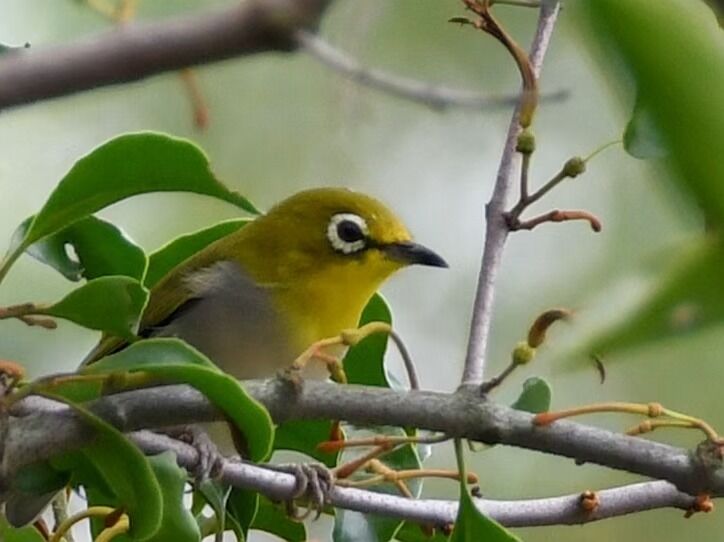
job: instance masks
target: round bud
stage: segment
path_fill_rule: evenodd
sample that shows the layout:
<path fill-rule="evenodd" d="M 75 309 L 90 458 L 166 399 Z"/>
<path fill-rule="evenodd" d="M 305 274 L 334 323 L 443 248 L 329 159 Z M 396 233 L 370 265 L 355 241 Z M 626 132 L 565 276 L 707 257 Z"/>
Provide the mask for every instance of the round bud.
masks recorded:
<path fill-rule="evenodd" d="M 586 164 L 582 157 L 573 157 L 566 162 L 563 168 L 563 172 L 565 176 L 570 178 L 574 178 L 585 172 L 586 168 Z"/>
<path fill-rule="evenodd" d="M 522 341 L 517 344 L 512 353 L 512 360 L 515 365 L 524 365 L 532 361 L 535 356 L 536 349 L 532 347 L 525 341 Z"/>
<path fill-rule="evenodd" d="M 519 135 L 517 140 L 516 151 L 522 154 L 531 155 L 535 150 L 535 137 L 532 132 L 525 128 Z"/>

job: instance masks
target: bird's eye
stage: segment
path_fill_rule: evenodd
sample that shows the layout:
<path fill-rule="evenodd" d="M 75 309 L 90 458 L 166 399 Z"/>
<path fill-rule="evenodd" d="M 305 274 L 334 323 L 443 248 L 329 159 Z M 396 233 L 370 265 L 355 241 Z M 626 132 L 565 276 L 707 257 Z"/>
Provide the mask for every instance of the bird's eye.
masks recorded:
<path fill-rule="evenodd" d="M 327 231 L 327 236 L 334 250 L 347 254 L 357 252 L 365 248 L 365 243 L 368 232 L 367 224 L 363 218 L 357 215 L 350 213 L 341 213 L 332 216 Z"/>

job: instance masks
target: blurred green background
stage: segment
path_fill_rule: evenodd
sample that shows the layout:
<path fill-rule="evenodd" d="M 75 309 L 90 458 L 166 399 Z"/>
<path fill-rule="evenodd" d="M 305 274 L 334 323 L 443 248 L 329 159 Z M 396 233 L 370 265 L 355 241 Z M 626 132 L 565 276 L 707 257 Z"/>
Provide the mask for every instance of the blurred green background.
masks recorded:
<path fill-rule="evenodd" d="M 411 269 L 394 278 L 383 290 L 395 312 L 395 325 L 414 354 L 425 388 L 452 392 L 459 382 L 482 246 L 484 205 L 490 194 L 510 114 L 507 109 L 479 112 L 451 110 L 442 114 L 350 83 L 302 54 L 269 54 L 228 61 L 196 70 L 211 112 L 210 127 L 204 132 L 195 131 L 185 90 L 175 74 L 2 112 L 0 119 L 0 230 L 7 238 L 23 219 L 37 210 L 73 161 L 104 140 L 125 131 L 158 130 L 192 139 L 206 150 L 219 177 L 263 208 L 302 188 L 337 184 L 376 195 L 398 211 L 419 240 L 439 251 L 450 262 L 450 270 Z M 703 228 L 698 214 L 663 185 L 660 171 L 614 148 L 593 159 L 585 175 L 563 185 L 533 209 L 586 208 L 603 219 L 604 232 L 594 235 L 584 223 L 549 225 L 510 237 L 499 279 L 489 372 L 506 366 L 510 351 L 539 312 L 554 306 L 569 306 L 583 313 L 600 308 L 615 314 L 618 301 L 638 293 L 640 272 L 647 262 L 665 263 L 673 254 L 665 251 Z M 463 12 L 456 0 L 337 0 L 327 14 L 320 30 L 330 41 L 368 63 L 400 74 L 496 94 L 516 92 L 519 76 L 504 50 L 488 36 L 445 22 Z M 570 327 L 557 326 L 537 362 L 515 374 L 497 394 L 502 401 L 513 402 L 525 377 L 535 374 L 548 378 L 554 388 L 553 409 L 602 400 L 657 401 L 724 427 L 721 396 L 715 384 L 724 373 L 718 359 L 724 340 L 717 330 L 608 359 L 608 378 L 603 386 L 591 364 L 577 371 L 566 370 L 555 344 L 573 340 Z M 551 46 L 541 83 L 543 93 L 565 89 L 571 94 L 565 102 L 543 104 L 535 123 L 538 146 L 533 162 L 532 182 L 546 181 L 570 156 L 586 154 L 623 133 L 628 110 L 620 107 L 609 66 L 598 66 L 585 47 L 588 38 L 565 9 Z M 627 483 L 640 477 L 521 450 L 497 447 L 470 457 L 470 468 L 479 473 L 484 496 L 507 499 L 549 496 Z M 102 213 L 147 249 L 154 249 L 175 236 L 236 215 L 236 208 L 192 195 L 162 194 L 135 198 Z M 724 526 L 721 515 L 697 515 L 686 522 L 678 510 L 660 510 L 578 527 L 520 529 L 523 540 L 714 540 Z M 78 2 L 57 0 L 0 0 L 0 42 L 14 44 L 29 42 L 38 49 L 106 29 L 110 24 Z M 26 364 L 34 374 L 73 369 L 98 336 L 63 321 L 55 333 L 29 328 L 10 320 L 0 327 L 1 357 Z M 0 303 L 53 300 L 72 287 L 59 274 L 25 257 L 12 270 L 1 293 Z M 230 3 L 221 1 L 140 1 L 138 18 L 154 19 Z M 527 43 L 535 26 L 536 11 L 500 6 L 495 10 L 520 42 Z M 691 447 L 701 438 L 693 432 L 664 431 L 651 437 Z M 638 421 L 620 416 L 599 416 L 589 421 L 619 431 Z M 456 484 L 428 483 L 429 496 L 456 498 Z M 452 466 L 451 449 L 441 445 L 427 463 Z M 312 527 L 316 537 L 325 538 L 324 522 Z"/>

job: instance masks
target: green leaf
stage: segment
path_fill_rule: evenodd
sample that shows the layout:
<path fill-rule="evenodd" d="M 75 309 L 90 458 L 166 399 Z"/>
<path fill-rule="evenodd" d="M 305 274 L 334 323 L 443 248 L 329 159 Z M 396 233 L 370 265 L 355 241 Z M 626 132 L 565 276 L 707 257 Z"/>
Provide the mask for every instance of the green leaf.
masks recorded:
<path fill-rule="evenodd" d="M 186 383 L 197 389 L 207 397 L 245 436 L 249 446 L 250 460 L 255 461 L 265 460 L 270 454 L 274 437 L 274 430 L 270 416 L 264 407 L 248 395 L 237 380 L 219 370 L 215 365 L 199 352 L 180 340 L 171 338 L 143 339 L 118 353 L 107 357 L 82 369 L 81 374 L 106 374 L 124 372 L 132 373 L 142 372 L 150 376 L 154 383 Z"/>
<path fill-rule="evenodd" d="M 647 107 L 642 103 L 641 99 L 637 98 L 632 115 L 625 129 L 623 136 L 623 144 L 624 148 L 629 155 L 639 159 L 659 159 L 664 158 L 667 154 L 667 150 L 657 129 L 651 114 Z"/>
<path fill-rule="evenodd" d="M 536 414 L 550 410 L 551 396 L 552 392 L 550 386 L 546 380 L 538 377 L 530 377 L 523 384 L 523 389 L 519 397 L 511 406 L 515 409 Z"/>
<path fill-rule="evenodd" d="M 175 453 L 169 451 L 148 458 L 160 486 L 163 500 L 163 514 L 159 529 L 150 540 L 157 542 L 200 542 L 201 534 L 199 527 L 190 511 L 184 504 L 185 486 L 187 479 L 187 472 L 177 465 Z"/>
<path fill-rule="evenodd" d="M 180 191 L 207 195 L 233 204 L 251 213 L 257 214 L 258 210 L 245 198 L 238 193 L 230 190 L 217 179 L 211 170 L 207 156 L 192 142 L 160 133 L 142 132 L 121 135 L 104 143 L 77 161 L 60 182 L 34 220 L 27 233 L 24 243 L 32 243 L 112 204 L 135 195 L 153 192 Z"/>
<path fill-rule="evenodd" d="M 672 168 L 678 175 L 678 185 L 691 195 L 704 210 L 706 217 L 721 225 L 724 218 L 724 160 L 724 107 L 716 89 L 724 88 L 724 37 L 713 12 L 705 3 L 686 0 L 598 0 L 576 3 L 590 21 L 593 35 L 609 55 L 604 59 L 608 77 L 616 59 L 627 69 L 625 84 L 633 80 L 639 100 L 644 103 L 667 151 Z M 662 62 L 662 51 L 666 51 L 666 61 Z"/>
<path fill-rule="evenodd" d="M 294 420 L 280 424 L 276 429 L 275 433 L 274 450 L 291 450 L 301 452 L 331 468 L 337 465 L 338 453 L 323 452 L 317 449 L 318 444 L 330 439 L 333 423 L 327 420 Z"/>
<path fill-rule="evenodd" d="M 227 528 L 227 502 L 233 487 L 212 480 L 206 480 L 199 485 L 198 489 L 214 512 L 216 520 L 216 532 L 224 532 Z"/>
<path fill-rule="evenodd" d="M 246 540 L 249 530 L 258 510 L 261 496 L 257 492 L 245 489 L 237 488 L 232 488 L 226 503 L 229 523 L 238 540 Z"/>
<path fill-rule="evenodd" d="M 462 491 L 460 499 L 460 505 L 454 529 L 449 542 L 478 542 L 483 540 L 486 542 L 521 542 L 519 538 L 508 531 L 498 523 L 482 514 L 473 503 L 471 498 L 467 491 Z"/>
<path fill-rule="evenodd" d="M 384 542 L 392 539 L 402 524 L 402 520 L 342 509 L 337 509 L 335 515 L 333 538 L 334 542 L 361 542 L 372 540 L 379 542 Z M 415 448 L 411 445 L 406 445 L 380 458 L 384 465 L 395 470 L 421 469 L 421 462 Z M 387 427 L 377 427 L 370 429 L 351 426 L 345 426 L 345 432 L 348 438 L 365 438 L 382 435 L 399 436 L 405 436 L 405 432 L 399 428 Z M 356 447 L 343 450 L 340 459 L 340 463 L 345 463 L 369 452 L 369 448 L 363 447 Z M 367 488 L 372 491 L 397 495 L 402 494 L 393 484 L 383 484 Z M 405 482 L 414 497 L 419 497 L 422 489 L 422 483 L 420 479 L 413 479 Z M 356 480 L 370 477 L 370 474 L 357 472 L 349 479 Z"/>
<path fill-rule="evenodd" d="M 278 505 L 273 503 L 264 496 L 260 496 L 257 512 L 251 525 L 251 529 L 262 531 L 276 535 L 281 539 L 287 542 L 303 542 L 308 540 L 306 529 L 304 523 L 292 520 L 286 513 L 283 508 Z"/>
<path fill-rule="evenodd" d="M 68 484 L 69 478 L 67 474 L 54 468 L 47 462 L 41 462 L 24 466 L 13 476 L 12 483 L 12 488 L 30 494 L 41 495 L 56 491 Z"/>
<path fill-rule="evenodd" d="M 33 527 L 29 526 L 21 528 L 12 528 L 2 514 L 0 514 L 0 539 L 4 542 L 45 542 L 45 538 Z"/>
<path fill-rule="evenodd" d="M 52 396 L 53 399 L 60 400 L 72 408 L 96 432 L 98 436 L 80 449 L 86 463 L 90 463 L 98 472 L 106 484 L 106 491 L 111 491 L 117 498 L 116 506 L 122 506 L 128 515 L 130 522 L 129 535 L 135 540 L 147 540 L 156 533 L 161 524 L 163 513 L 163 498 L 161 488 L 149 461 L 141 451 L 118 430 L 83 407 L 57 396 Z M 78 457 L 79 453 L 69 457 Z"/>
<path fill-rule="evenodd" d="M 464 461 L 461 440 L 455 440 L 456 452 L 460 474 L 460 499 L 458 512 L 453 532 L 450 538 L 450 542 L 476 542 L 480 541 L 491 542 L 520 542 L 519 538 L 515 536 L 499 524 L 481 513 L 474 504 L 467 488 L 466 481 L 467 476 Z"/>
<path fill-rule="evenodd" d="M 88 280 L 103 276 L 116 275 L 126 276 L 142 281 L 146 267 L 146 257 L 142 249 L 135 244 L 118 228 L 112 224 L 90 215 L 68 227 L 33 244 L 27 249 L 27 253 L 39 261 L 54 268 L 70 280 L 78 281 L 84 278 Z M 19 226 L 13 237 L 23 238 L 33 217 L 29 217 Z M 66 248 L 71 246 L 77 256 L 77 260 L 70 257 Z"/>
<path fill-rule="evenodd" d="M 666 271 L 653 289 L 633 310 L 623 313 L 618 321 L 596 335 L 585 347 L 586 352 L 600 354 L 607 357 L 612 353 L 643 346 L 654 342 L 693 334 L 724 322 L 724 290 L 721 277 L 716 271 L 724 268 L 724 248 L 714 241 L 679 251 L 678 261 Z"/>
<path fill-rule="evenodd" d="M 74 290 L 55 304 L 43 308 L 33 313 L 47 315 L 72 321 L 87 328 L 99 330 L 134 341 L 137 325 L 148 298 L 148 291 L 137 281 L 128 277 L 113 276 L 94 279 Z"/>
<path fill-rule="evenodd" d="M 422 526 L 418 524 L 409 522 L 405 522 L 396 534 L 394 539 L 400 542 L 448 542 L 449 537 L 442 533 L 440 529 L 435 529 L 434 533 L 430 536 L 424 531 Z"/>
<path fill-rule="evenodd" d="M 258 214 L 258 210 L 246 198 L 224 186 L 211 171 L 207 156 L 195 145 L 189 141 L 154 132 L 142 132 L 121 135 L 104 143 L 76 162 L 60 182 L 40 211 L 36 214 L 24 237 L 15 239 L 0 267 L 0 280 L 23 251 L 35 242 L 64 228 L 110 205 L 132 196 L 144 193 L 178 191 L 202 194 L 229 202 L 251 213 Z"/>
<path fill-rule="evenodd" d="M 343 365 L 349 383 L 356 384 L 385 387 L 389 388 L 390 384 L 387 378 L 384 363 L 384 358 L 387 346 L 387 336 L 380 334 L 375 334 L 364 339 L 357 345 L 349 349 L 343 361 Z M 361 326 L 369 322 L 378 321 L 392 324 L 392 314 L 384 298 L 379 294 L 375 294 L 370 300 L 362 313 L 359 324 Z"/>
<path fill-rule="evenodd" d="M 150 289 L 169 272 L 178 265 L 213 242 L 240 229 L 253 219 L 242 218 L 225 221 L 212 226 L 177 238 L 168 243 L 150 255 L 147 273 L 143 284 Z"/>

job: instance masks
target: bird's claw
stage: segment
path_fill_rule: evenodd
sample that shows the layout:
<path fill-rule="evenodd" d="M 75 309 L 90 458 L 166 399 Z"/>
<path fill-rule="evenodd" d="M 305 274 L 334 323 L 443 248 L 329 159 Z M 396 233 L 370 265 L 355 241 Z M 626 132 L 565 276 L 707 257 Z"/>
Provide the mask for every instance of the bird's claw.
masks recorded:
<path fill-rule="evenodd" d="M 220 473 L 223 459 L 216 445 L 205 431 L 199 427 L 191 425 L 173 429 L 168 432 L 169 435 L 194 447 L 198 454 L 198 459 L 195 465 L 189 469 L 189 473 L 193 478 L 194 483 L 198 485 L 210 479 L 214 479 L 218 477 Z"/>
<path fill-rule="evenodd" d="M 290 474 L 296 478 L 295 492 L 287 502 L 287 511 L 293 519 L 301 521 L 305 519 L 314 511 L 315 519 L 319 518 L 325 505 L 329 503 L 329 495 L 335 484 L 335 479 L 333 473 L 321 463 L 292 463 L 294 464 L 265 465 L 273 470 Z M 305 497 L 308 501 L 307 510 L 299 515 L 294 501 Z"/>

